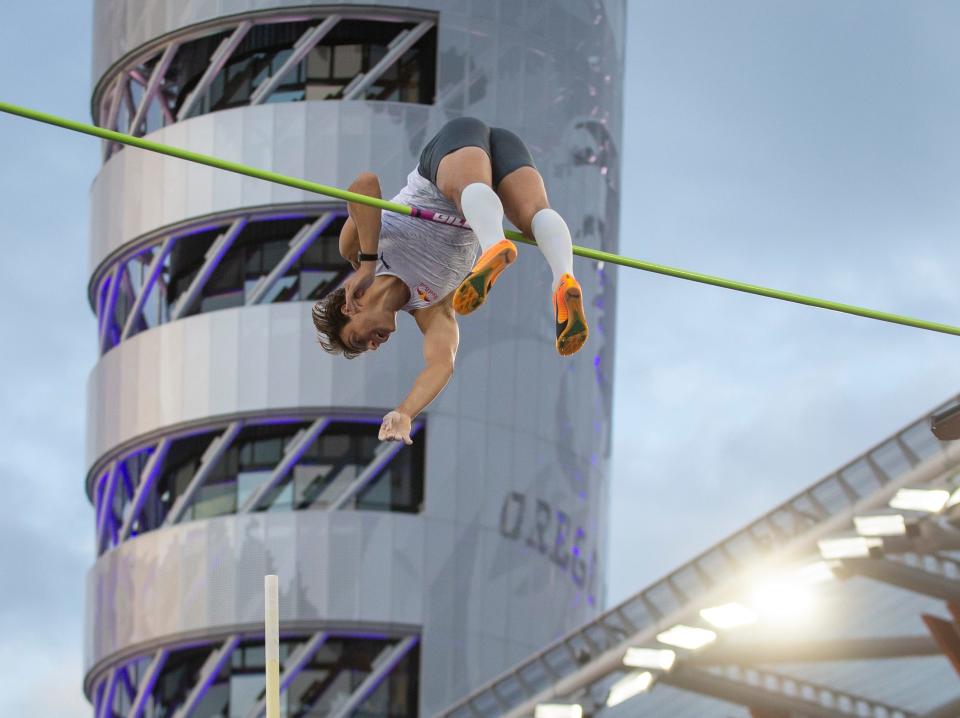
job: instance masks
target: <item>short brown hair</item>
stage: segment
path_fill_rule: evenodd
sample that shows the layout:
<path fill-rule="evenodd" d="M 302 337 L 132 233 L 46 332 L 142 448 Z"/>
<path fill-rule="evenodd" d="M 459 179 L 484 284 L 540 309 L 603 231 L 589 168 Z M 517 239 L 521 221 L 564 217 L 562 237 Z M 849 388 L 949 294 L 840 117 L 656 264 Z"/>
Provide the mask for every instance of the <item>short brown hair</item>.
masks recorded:
<path fill-rule="evenodd" d="M 346 345 L 339 334 L 350 319 L 341 311 L 346 301 L 345 289 L 342 287 L 335 290 L 313 305 L 312 312 L 313 321 L 316 328 L 318 341 L 325 351 L 332 354 L 341 354 L 348 359 L 356 358 L 361 352 L 353 349 Z"/>

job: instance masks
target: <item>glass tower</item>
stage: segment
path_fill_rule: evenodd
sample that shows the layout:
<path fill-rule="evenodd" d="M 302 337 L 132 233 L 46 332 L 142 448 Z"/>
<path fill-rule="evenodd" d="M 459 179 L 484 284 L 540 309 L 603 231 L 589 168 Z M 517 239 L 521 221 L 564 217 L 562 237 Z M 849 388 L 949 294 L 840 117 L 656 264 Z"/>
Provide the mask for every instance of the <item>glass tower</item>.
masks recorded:
<path fill-rule="evenodd" d="M 400 316 L 397 334 L 375 354 L 350 361 L 324 354 L 316 341 L 309 308 L 348 275 L 336 241 L 346 213 L 339 201 L 104 142 L 103 165 L 92 186 L 89 298 L 97 317 L 100 358 L 89 378 L 86 488 L 94 506 L 97 560 L 88 577 L 85 686 L 97 718 L 263 716 L 262 576 L 280 575 L 282 702 L 287 716 L 427 717 L 597 612 L 602 604 L 616 279 L 609 268 L 577 260 L 593 334 L 574 358 L 559 358 L 554 350 L 549 271 L 536 249 L 526 248 L 481 311 L 463 319 L 456 374 L 444 394 L 418 419 L 412 447 L 377 442 L 379 419 L 401 400 L 422 364 L 420 335 L 409 316 Z M 578 244 L 616 251 L 625 0 L 505 3 L 482 0 L 322 4 L 288 0 L 95 0 L 93 119 L 98 125 L 293 176 L 344 187 L 361 171 L 377 171 L 387 197 L 401 187 L 426 141 L 449 119 L 468 114 L 517 132 L 530 145 L 554 206 L 566 219 Z"/>

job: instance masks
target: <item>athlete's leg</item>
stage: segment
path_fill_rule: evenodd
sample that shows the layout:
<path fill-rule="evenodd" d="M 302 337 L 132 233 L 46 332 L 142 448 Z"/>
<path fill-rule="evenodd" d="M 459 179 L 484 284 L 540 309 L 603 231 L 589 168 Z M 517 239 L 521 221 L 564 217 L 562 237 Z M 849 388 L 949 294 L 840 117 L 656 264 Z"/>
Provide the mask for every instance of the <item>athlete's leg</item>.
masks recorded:
<path fill-rule="evenodd" d="M 483 252 L 503 239 L 503 207 L 500 200 L 491 187 L 492 171 L 489 157 L 484 149 L 474 146 L 466 146 L 443 156 L 438 167 L 436 184 L 445 197 L 454 202 L 477 236 Z"/>
<path fill-rule="evenodd" d="M 472 117 L 461 117 L 448 121 L 423 149 L 418 166 L 418 172 L 437 186 L 441 193 L 456 205 L 458 211 L 463 215 L 474 230 L 483 251 L 503 239 L 502 230 L 503 210 L 499 199 L 491 189 L 492 171 L 490 156 L 490 129 L 484 122 Z"/>
<path fill-rule="evenodd" d="M 516 257 L 516 247 L 503 236 L 503 207 L 499 198 L 492 188 L 492 167 L 490 157 L 490 130 L 484 123 L 473 118 L 459 118 L 448 123 L 427 146 L 421 156 L 419 171 L 436 185 L 442 194 L 452 201 L 470 225 L 479 240 L 482 254 L 472 271 L 463 281 L 454 294 L 453 305 L 458 314 L 469 314 L 481 305 L 500 274 Z"/>
<path fill-rule="evenodd" d="M 572 241 L 568 227 L 560 215 L 550 208 L 543 180 L 536 168 L 529 150 L 517 135 L 502 128 L 492 128 L 491 133 L 491 159 L 494 185 L 504 205 L 506 216 L 526 235 L 535 239 L 553 274 L 553 287 L 555 290 L 564 274 L 572 274 Z"/>
<path fill-rule="evenodd" d="M 528 165 L 515 170 L 502 179 L 498 187 L 498 193 L 503 203 L 506 216 L 524 234 L 535 239 L 553 274 L 552 288 L 556 289 L 562 276 L 573 273 L 572 258 L 572 239 L 568 228 L 562 217 L 550 207 L 542 178 L 537 170 Z"/>
<path fill-rule="evenodd" d="M 473 268 L 454 293 L 453 304 L 455 311 L 462 315 L 471 313 L 484 303 L 492 287 L 504 269 L 516 259 L 517 254 L 515 246 L 503 237 L 503 221 L 504 211 L 500 199 L 491 187 L 491 167 L 489 158 L 483 149 L 471 146 L 462 148 L 447 155 L 440 161 L 437 177 L 437 186 L 444 195 L 454 201 L 480 241 L 482 253 Z"/>
<path fill-rule="evenodd" d="M 506 216 L 525 234 L 535 239 L 553 274 L 552 293 L 557 335 L 556 346 L 561 355 L 573 354 L 581 348 L 588 335 L 580 285 L 573 275 L 573 246 L 569 229 L 561 216 L 550 207 L 542 178 L 534 166 L 526 147 L 515 134 L 495 127 L 491 132 L 492 165 L 497 191 L 504 205 Z"/>

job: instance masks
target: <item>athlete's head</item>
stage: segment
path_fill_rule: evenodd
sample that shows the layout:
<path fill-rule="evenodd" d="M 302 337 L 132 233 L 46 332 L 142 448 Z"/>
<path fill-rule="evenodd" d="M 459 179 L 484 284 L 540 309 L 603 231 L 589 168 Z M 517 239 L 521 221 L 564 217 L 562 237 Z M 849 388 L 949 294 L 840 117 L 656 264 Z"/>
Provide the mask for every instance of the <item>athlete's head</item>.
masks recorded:
<path fill-rule="evenodd" d="M 341 287 L 329 294 L 313 306 L 312 314 L 314 323 L 318 333 L 318 340 L 325 351 L 334 354 L 343 354 L 346 358 L 351 359 L 368 350 L 374 350 L 387 341 L 396 328 L 396 312 L 379 306 L 374 302 L 365 302 L 363 298 L 356 299 L 357 308 L 352 311 L 347 307 L 345 290 Z"/>

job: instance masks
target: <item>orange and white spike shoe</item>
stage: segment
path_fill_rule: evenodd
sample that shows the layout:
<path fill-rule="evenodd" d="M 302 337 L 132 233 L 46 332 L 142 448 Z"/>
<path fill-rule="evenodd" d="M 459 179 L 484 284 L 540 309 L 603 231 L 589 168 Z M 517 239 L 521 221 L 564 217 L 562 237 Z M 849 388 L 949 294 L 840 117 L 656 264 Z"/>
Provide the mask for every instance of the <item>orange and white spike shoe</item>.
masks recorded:
<path fill-rule="evenodd" d="M 589 331 L 583 307 L 581 287 L 572 274 L 563 274 L 553 295 L 553 302 L 556 325 L 556 346 L 558 353 L 562 356 L 568 356 L 577 352 L 584 344 L 588 337 Z"/>
<path fill-rule="evenodd" d="M 476 310 L 486 299 L 492 287 L 503 270 L 516 260 L 517 251 L 513 242 L 507 239 L 503 239 L 486 250 L 477 261 L 473 269 L 461 283 L 455 291 L 452 302 L 456 312 L 461 315 L 466 315 Z"/>

